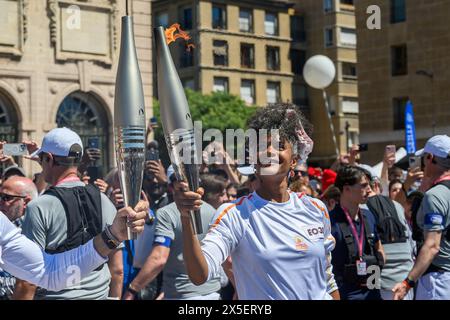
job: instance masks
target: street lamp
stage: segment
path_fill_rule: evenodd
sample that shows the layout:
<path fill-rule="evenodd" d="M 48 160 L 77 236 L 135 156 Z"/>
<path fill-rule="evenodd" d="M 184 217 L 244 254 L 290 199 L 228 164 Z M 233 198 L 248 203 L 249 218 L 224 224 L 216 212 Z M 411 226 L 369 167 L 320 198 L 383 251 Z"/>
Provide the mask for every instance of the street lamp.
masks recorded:
<path fill-rule="evenodd" d="M 435 134 L 436 122 L 435 114 L 434 97 L 434 87 L 433 83 L 434 75 L 432 71 L 424 70 L 421 69 L 416 71 L 416 75 L 424 76 L 429 78 L 431 82 L 431 91 L 430 89 L 431 95 L 432 115 L 432 136 L 436 135 Z"/>
<path fill-rule="evenodd" d="M 351 126 L 349 122 L 347 121 L 346 120 L 345 127 L 346 139 L 346 143 L 347 155 L 349 152 L 349 129 Z"/>

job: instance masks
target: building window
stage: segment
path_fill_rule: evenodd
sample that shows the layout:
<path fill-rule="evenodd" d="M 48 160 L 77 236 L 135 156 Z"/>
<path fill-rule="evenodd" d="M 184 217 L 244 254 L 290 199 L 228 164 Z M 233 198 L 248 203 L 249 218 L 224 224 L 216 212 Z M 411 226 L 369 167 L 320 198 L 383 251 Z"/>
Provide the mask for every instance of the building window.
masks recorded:
<path fill-rule="evenodd" d="M 406 75 L 408 73 L 407 54 L 407 47 L 405 43 L 404 45 L 394 46 L 391 47 L 391 60 L 392 76 Z"/>
<path fill-rule="evenodd" d="M 224 77 L 214 77 L 214 81 L 213 90 L 215 92 L 228 92 L 228 78 Z"/>
<path fill-rule="evenodd" d="M 7 97 L 0 93 L 0 137 L 1 141 L 13 142 L 17 141 L 17 135 L 18 133 L 17 128 L 19 128 L 18 118 L 12 101 Z M 0 166 L 0 173 L 2 170 L 4 166 Z"/>
<path fill-rule="evenodd" d="M 267 87 L 266 91 L 267 103 L 276 103 L 280 102 L 280 83 L 278 82 L 273 82 L 269 81 L 268 83 L 267 81 Z"/>
<path fill-rule="evenodd" d="M 251 105 L 255 103 L 255 84 L 254 80 L 241 80 L 241 86 L 240 91 L 241 97 L 244 102 L 249 105 Z"/>
<path fill-rule="evenodd" d="M 350 5 L 354 5 L 354 0 L 340 0 L 340 3 L 343 4 Z"/>
<path fill-rule="evenodd" d="M 265 16 L 265 20 L 264 24 L 265 28 L 265 34 L 270 35 L 277 35 L 278 33 L 278 19 L 277 14 L 273 13 L 270 13 L 266 12 Z"/>
<path fill-rule="evenodd" d="M 246 68 L 254 68 L 254 45 L 252 44 L 241 44 L 241 67 Z"/>
<path fill-rule="evenodd" d="M 356 64 L 354 63 L 346 62 L 342 62 L 342 78 L 346 80 L 356 80 L 357 78 Z"/>
<path fill-rule="evenodd" d="M 156 14 L 156 24 L 157 26 L 161 26 L 165 28 L 167 28 L 169 25 L 169 17 L 168 13 L 164 12 L 163 12 Z"/>
<path fill-rule="evenodd" d="M 252 11 L 247 9 L 240 9 L 239 16 L 239 30 L 242 32 L 252 32 L 253 30 L 253 18 Z"/>
<path fill-rule="evenodd" d="M 355 29 L 345 28 L 341 28 L 340 33 L 340 44 L 346 46 L 356 47 L 357 41 L 356 35 L 356 31 Z"/>
<path fill-rule="evenodd" d="M 410 99 L 407 97 L 401 97 L 397 98 L 393 98 L 393 129 L 396 130 L 401 130 L 405 129 L 405 110 L 407 102 Z"/>
<path fill-rule="evenodd" d="M 291 59 L 291 71 L 296 75 L 301 75 L 303 71 L 303 68 L 306 62 L 306 51 L 304 50 L 291 49 L 290 53 Z"/>
<path fill-rule="evenodd" d="M 349 97 L 343 97 L 342 100 L 342 112 L 348 114 L 358 114 L 359 112 L 359 105 L 358 100 L 357 98 Z"/>
<path fill-rule="evenodd" d="M 213 55 L 214 65 L 228 66 L 228 45 L 226 41 L 218 40 L 214 40 L 213 43 Z"/>
<path fill-rule="evenodd" d="M 334 32 L 333 28 L 325 28 L 324 33 L 325 43 L 325 47 L 330 47 L 334 45 Z"/>
<path fill-rule="evenodd" d="M 109 154 L 109 127 L 108 118 L 106 114 L 104 106 L 94 97 L 92 95 L 80 92 L 75 92 L 64 98 L 59 107 L 56 116 L 56 121 L 57 127 L 66 127 L 78 133 L 82 141 L 84 146 L 88 146 L 88 138 L 98 138 L 99 148 L 103 150 L 103 156 L 101 159 L 102 170 L 105 171 L 109 168 L 108 160 L 110 159 Z"/>
<path fill-rule="evenodd" d="M 323 0 L 323 4 L 324 12 L 330 12 L 334 11 L 334 0 Z"/>
<path fill-rule="evenodd" d="M 213 6 L 212 13 L 212 27 L 215 29 L 226 29 L 227 27 L 227 17 L 226 8 L 227 7 L 214 4 Z"/>
<path fill-rule="evenodd" d="M 270 70 L 280 70 L 280 58 L 279 47 L 266 46 L 266 53 L 267 69 Z"/>
<path fill-rule="evenodd" d="M 183 29 L 187 30 L 191 30 L 193 26 L 193 12 L 191 7 L 187 7 L 189 8 L 183 8 L 181 14 L 181 25 Z"/>
<path fill-rule="evenodd" d="M 180 55 L 180 67 L 183 68 L 190 67 L 194 65 L 194 51 L 190 48 L 187 47 L 186 44 L 182 43 L 179 44 L 180 50 L 179 49 Z"/>
<path fill-rule="evenodd" d="M 398 23 L 406 21 L 406 0 L 391 0 L 391 23 Z"/>
<path fill-rule="evenodd" d="M 290 16 L 290 21 L 291 37 L 293 41 L 301 42 L 305 42 L 306 40 L 305 24 L 305 20 L 304 17 L 300 16 Z"/>
<path fill-rule="evenodd" d="M 301 107 L 305 107 L 309 105 L 308 96 L 308 90 L 306 85 L 300 85 L 292 84 L 293 103 L 298 106 Z"/>
<path fill-rule="evenodd" d="M 349 149 L 354 145 L 358 145 L 359 143 L 359 133 L 356 131 L 349 130 L 348 133 L 348 137 L 347 146 Z"/>
<path fill-rule="evenodd" d="M 195 83 L 194 78 L 183 78 L 185 79 L 181 79 L 182 84 L 185 89 L 195 90 Z"/>

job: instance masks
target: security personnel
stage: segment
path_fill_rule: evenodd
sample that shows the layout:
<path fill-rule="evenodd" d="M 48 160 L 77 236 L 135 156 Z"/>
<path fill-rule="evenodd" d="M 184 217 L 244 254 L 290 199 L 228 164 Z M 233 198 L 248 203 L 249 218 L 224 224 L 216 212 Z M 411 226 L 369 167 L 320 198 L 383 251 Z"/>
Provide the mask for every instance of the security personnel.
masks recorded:
<path fill-rule="evenodd" d="M 341 193 L 339 204 L 330 212 L 332 235 L 336 241 L 336 245 L 332 253 L 332 263 L 341 298 L 347 300 L 381 300 L 379 288 L 369 288 L 367 282 L 370 272 L 369 267 L 374 265 L 380 268 L 385 262 L 383 248 L 376 232 L 376 221 L 372 213 L 367 209 L 362 208 L 359 206 L 367 201 L 370 190 L 369 182 L 363 170 L 355 166 L 345 166 L 338 171 L 335 184 Z"/>

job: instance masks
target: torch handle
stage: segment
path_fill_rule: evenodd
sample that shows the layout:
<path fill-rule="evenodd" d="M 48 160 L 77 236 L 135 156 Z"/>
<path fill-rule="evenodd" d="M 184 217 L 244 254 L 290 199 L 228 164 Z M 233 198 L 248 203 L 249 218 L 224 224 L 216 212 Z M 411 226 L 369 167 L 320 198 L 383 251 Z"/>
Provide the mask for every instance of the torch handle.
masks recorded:
<path fill-rule="evenodd" d="M 190 215 L 191 225 L 195 234 L 201 234 L 203 233 L 203 229 L 202 222 L 200 214 L 200 210 L 196 210 L 194 211 L 190 211 Z"/>
<path fill-rule="evenodd" d="M 127 236 L 128 240 L 136 240 L 137 238 L 137 234 L 131 231 L 131 228 L 127 226 Z"/>

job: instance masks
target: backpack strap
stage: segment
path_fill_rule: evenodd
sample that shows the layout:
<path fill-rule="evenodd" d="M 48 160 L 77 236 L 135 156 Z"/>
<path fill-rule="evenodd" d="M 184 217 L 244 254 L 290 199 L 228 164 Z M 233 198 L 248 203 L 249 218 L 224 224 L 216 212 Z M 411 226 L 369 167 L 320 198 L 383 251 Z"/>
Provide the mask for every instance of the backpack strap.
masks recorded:
<path fill-rule="evenodd" d="M 357 255 L 355 247 L 355 243 L 353 235 L 348 224 L 349 223 L 343 222 L 338 223 L 338 224 L 343 235 L 344 241 L 345 241 L 348 252 L 349 263 L 353 264 L 358 257 L 357 256 Z"/>

